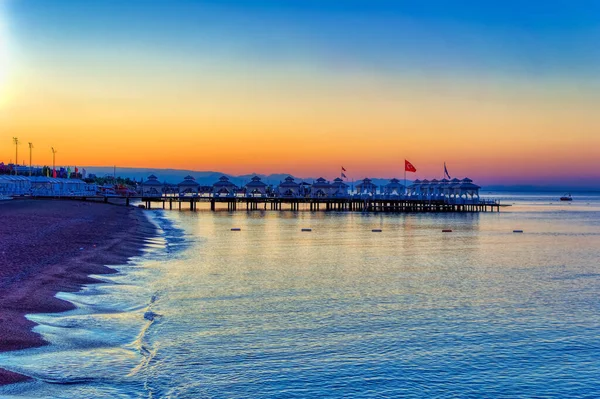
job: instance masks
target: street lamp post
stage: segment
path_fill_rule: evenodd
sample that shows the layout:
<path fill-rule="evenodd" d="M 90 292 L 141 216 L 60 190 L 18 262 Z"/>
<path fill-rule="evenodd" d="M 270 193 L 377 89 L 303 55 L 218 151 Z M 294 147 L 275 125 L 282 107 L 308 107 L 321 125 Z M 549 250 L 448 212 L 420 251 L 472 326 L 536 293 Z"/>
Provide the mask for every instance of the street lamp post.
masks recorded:
<path fill-rule="evenodd" d="M 55 147 L 51 147 L 52 154 L 53 156 L 52 155 L 53 169 L 53 177 L 55 177 L 55 155 L 57 151 L 53 148 Z"/>
<path fill-rule="evenodd" d="M 18 150 L 19 140 L 17 137 L 13 137 L 13 141 L 15 145 L 15 175 L 17 175 L 18 159 Z"/>

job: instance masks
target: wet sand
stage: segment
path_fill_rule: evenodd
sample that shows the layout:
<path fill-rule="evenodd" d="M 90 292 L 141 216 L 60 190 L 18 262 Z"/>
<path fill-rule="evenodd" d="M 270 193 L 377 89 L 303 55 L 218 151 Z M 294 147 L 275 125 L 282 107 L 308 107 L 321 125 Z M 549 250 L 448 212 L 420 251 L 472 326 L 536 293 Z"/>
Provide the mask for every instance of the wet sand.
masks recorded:
<path fill-rule="evenodd" d="M 107 274 L 115 271 L 107 266 L 123 264 L 131 257 L 140 254 L 145 238 L 155 234 L 155 229 L 139 209 L 98 203 L 48 200 L 13 200 L 0 202 L 0 352 L 41 346 L 46 344 L 42 337 L 31 331 L 35 324 L 25 318 L 25 314 L 59 312 L 73 309 L 75 305 L 54 297 L 57 292 L 76 292 L 82 285 L 97 282 L 89 274 Z M 23 381 L 29 378 L 0 368 L 0 385 Z"/>

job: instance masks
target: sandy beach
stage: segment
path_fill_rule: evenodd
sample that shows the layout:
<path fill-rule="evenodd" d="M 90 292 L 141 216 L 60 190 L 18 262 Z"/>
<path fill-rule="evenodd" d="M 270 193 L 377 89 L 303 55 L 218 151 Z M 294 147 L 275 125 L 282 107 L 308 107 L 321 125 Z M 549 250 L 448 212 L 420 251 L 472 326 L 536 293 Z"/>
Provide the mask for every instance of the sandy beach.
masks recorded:
<path fill-rule="evenodd" d="M 54 297 L 57 292 L 77 292 L 82 285 L 96 282 L 89 274 L 105 274 L 115 272 L 107 266 L 126 263 L 127 259 L 140 253 L 145 238 L 155 233 L 155 228 L 137 208 L 87 202 L 20 200 L 0 202 L 0 351 L 16 350 L 45 345 L 44 340 L 31 329 L 36 325 L 25 318 L 25 314 L 57 312 L 73 309 L 73 304 Z M 28 380 L 28 377 L 0 369 L 0 385 Z"/>

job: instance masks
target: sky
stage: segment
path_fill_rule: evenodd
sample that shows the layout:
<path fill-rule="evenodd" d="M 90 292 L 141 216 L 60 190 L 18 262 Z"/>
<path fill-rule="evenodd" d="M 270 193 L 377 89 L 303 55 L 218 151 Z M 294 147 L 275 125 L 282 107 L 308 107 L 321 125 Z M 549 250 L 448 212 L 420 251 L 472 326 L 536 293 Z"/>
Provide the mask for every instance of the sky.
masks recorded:
<path fill-rule="evenodd" d="M 600 185 L 600 1 L 580 0 L 517 1 L 377 0 L 77 0 L 0 0 L 0 161 L 15 161 L 14 137 L 20 138 L 19 161 L 28 160 L 27 142 L 34 143 L 33 164 L 52 164 L 51 146 L 57 150 L 57 163 L 64 165 L 110 165 L 219 171 L 233 174 L 286 172 L 301 176 L 337 177 L 343 164 L 351 178 L 403 176 L 404 159 L 410 160 L 418 170 L 408 178 L 442 178 L 444 161 L 452 175 L 467 176 L 483 184 L 532 184 L 571 180 L 594 188 Z"/>

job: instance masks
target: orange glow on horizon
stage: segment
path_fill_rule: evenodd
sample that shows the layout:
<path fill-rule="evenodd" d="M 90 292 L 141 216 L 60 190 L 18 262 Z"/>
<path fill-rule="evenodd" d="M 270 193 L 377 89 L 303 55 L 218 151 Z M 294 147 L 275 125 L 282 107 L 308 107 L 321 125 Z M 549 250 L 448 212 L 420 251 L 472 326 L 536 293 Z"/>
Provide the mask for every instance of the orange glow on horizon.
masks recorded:
<path fill-rule="evenodd" d="M 403 176 L 403 159 L 410 159 L 419 170 L 415 177 L 426 178 L 440 177 L 444 160 L 457 176 L 494 180 L 496 176 L 516 180 L 587 173 L 599 173 L 600 119 L 595 108 L 600 96 L 593 89 L 573 92 L 571 83 L 557 80 L 526 81 L 517 79 L 495 79 L 483 76 L 449 76 L 433 80 L 423 76 L 377 76 L 356 72 L 338 73 L 292 65 L 283 73 L 279 70 L 255 70 L 239 75 L 232 66 L 223 69 L 184 73 L 157 80 L 150 70 L 143 74 L 125 67 L 121 75 L 110 74 L 97 81 L 94 69 L 86 77 L 67 70 L 56 73 L 24 70 L 12 78 L 9 86 L 11 101 L 2 108 L 0 123 L 4 145 L 0 146 L 0 160 L 7 162 L 15 156 L 9 140 L 14 136 L 35 143 L 34 164 L 51 164 L 50 146 L 58 148 L 57 161 L 60 165 L 110 166 L 210 170 L 233 174 L 260 173 L 290 173 L 300 176 L 336 177 L 342 164 L 348 168 L 350 178 Z"/>

